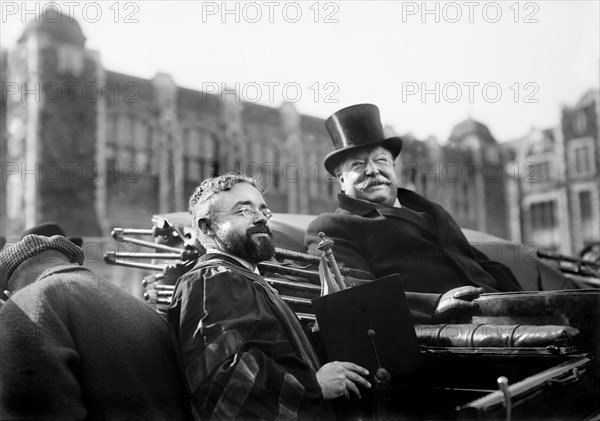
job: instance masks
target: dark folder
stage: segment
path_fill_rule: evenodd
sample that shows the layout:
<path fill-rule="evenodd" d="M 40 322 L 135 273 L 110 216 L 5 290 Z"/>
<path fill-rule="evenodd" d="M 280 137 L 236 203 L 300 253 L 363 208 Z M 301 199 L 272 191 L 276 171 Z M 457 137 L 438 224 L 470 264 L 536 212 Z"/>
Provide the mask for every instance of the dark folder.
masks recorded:
<path fill-rule="evenodd" d="M 313 309 L 319 325 L 321 338 L 329 361 L 346 361 L 355 363 L 368 369 L 371 376 L 375 374 L 378 367 L 377 354 L 381 365 L 392 375 L 398 375 L 420 367 L 422 363 L 418 343 L 401 281 L 399 275 L 392 275 L 355 287 L 317 298 L 312 300 Z M 368 332 L 374 335 L 371 340 Z"/>

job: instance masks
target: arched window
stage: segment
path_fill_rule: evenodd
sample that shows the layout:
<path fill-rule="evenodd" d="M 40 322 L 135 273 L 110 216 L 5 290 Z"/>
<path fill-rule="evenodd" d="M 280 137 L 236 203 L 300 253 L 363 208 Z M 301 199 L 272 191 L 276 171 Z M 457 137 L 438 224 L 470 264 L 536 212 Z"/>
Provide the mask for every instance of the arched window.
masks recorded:
<path fill-rule="evenodd" d="M 184 163 L 185 167 L 184 172 L 186 179 L 192 181 L 199 181 L 202 177 L 202 150 L 201 133 L 199 127 L 194 127 L 185 131 L 184 136 Z"/>
<path fill-rule="evenodd" d="M 216 160 L 217 152 L 217 148 L 216 141 L 210 133 L 206 132 L 202 140 L 202 153 L 205 161 L 212 161 Z"/>
<path fill-rule="evenodd" d="M 310 148 L 308 164 L 307 173 L 309 185 L 309 198 L 318 198 L 319 194 L 319 184 L 323 182 L 323 175 L 322 167 L 318 161 L 316 148 Z"/>
<path fill-rule="evenodd" d="M 118 144 L 118 116 L 115 114 L 110 114 L 107 120 L 107 127 L 106 134 L 107 132 L 106 145 L 106 163 L 109 168 L 114 168 L 116 161 L 117 152 Z"/>
<path fill-rule="evenodd" d="M 149 136 L 150 130 L 150 126 L 146 121 L 139 119 L 134 119 L 133 123 L 134 131 L 134 138 L 133 142 L 134 148 L 134 154 L 135 156 L 134 161 L 137 166 L 139 171 L 147 171 L 149 166 L 150 147 L 151 141 Z"/>
<path fill-rule="evenodd" d="M 117 146 L 117 155 L 116 159 L 119 167 L 125 167 L 129 162 L 133 162 L 134 157 L 133 156 L 133 126 L 131 117 L 128 115 L 118 115 L 117 136 L 116 140 Z"/>

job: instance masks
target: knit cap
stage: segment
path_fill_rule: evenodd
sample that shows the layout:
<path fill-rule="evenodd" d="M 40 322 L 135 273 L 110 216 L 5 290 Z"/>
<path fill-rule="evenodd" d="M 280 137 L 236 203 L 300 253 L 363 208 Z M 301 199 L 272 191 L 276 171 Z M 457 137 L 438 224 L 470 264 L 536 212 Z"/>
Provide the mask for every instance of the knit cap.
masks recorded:
<path fill-rule="evenodd" d="M 10 278 L 19 265 L 31 258 L 47 250 L 56 250 L 66 255 L 71 263 L 83 264 L 84 258 L 83 250 L 64 236 L 56 235 L 49 237 L 32 234 L 24 236 L 23 239 L 11 246 L 6 247 L 0 251 L 0 291 L 6 290 Z"/>

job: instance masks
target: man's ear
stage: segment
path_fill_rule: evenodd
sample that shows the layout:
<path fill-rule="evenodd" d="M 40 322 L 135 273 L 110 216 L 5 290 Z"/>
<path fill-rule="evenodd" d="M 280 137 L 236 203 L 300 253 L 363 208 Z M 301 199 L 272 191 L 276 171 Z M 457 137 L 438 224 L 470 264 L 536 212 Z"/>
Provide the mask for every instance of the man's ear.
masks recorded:
<path fill-rule="evenodd" d="M 198 226 L 200 230 L 204 235 L 212 237 L 214 233 L 212 226 L 209 221 L 204 218 L 202 218 L 198 220 Z"/>

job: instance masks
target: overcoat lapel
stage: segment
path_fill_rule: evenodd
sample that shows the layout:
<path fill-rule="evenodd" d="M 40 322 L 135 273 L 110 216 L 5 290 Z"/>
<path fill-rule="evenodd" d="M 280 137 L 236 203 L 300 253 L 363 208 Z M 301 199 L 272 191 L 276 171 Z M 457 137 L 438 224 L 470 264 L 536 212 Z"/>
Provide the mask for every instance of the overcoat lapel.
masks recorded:
<path fill-rule="evenodd" d="M 435 233 L 436 228 L 433 223 L 429 220 L 425 218 L 420 218 L 414 213 L 405 209 L 386 207 L 378 207 L 378 211 L 384 216 L 402 219 L 411 223 L 417 226 L 427 233 L 433 240 L 434 237 L 437 241 L 437 236 Z"/>
<path fill-rule="evenodd" d="M 430 222 L 420 218 L 412 212 L 396 208 L 376 204 L 362 200 L 357 200 L 341 193 L 338 197 L 341 209 L 363 216 L 368 217 L 384 216 L 402 219 L 416 225 L 426 232 L 440 244 L 446 244 L 448 235 L 446 218 L 438 208 L 411 191 L 399 188 L 398 191 L 398 196 L 400 203 L 412 210 L 425 213 L 433 218 Z M 442 232 L 439 231 L 442 226 Z"/>
<path fill-rule="evenodd" d="M 439 245 L 445 248 L 452 239 L 451 236 L 460 235 L 464 237 L 460 228 L 443 208 L 436 204 L 427 200 L 413 192 L 399 187 L 398 192 L 398 198 L 401 204 L 405 204 L 411 209 L 426 213 L 432 217 L 434 226 L 435 234 Z"/>

